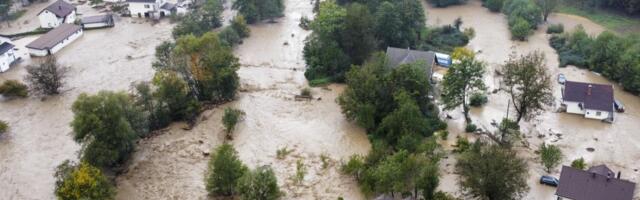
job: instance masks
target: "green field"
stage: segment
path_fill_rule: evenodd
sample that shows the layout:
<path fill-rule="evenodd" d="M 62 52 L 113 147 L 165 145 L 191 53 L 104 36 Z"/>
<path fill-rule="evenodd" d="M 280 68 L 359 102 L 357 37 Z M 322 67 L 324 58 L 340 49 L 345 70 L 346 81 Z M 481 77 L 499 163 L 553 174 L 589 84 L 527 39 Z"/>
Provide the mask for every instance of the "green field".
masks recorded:
<path fill-rule="evenodd" d="M 626 16 L 624 14 L 614 13 L 610 11 L 602 10 L 588 10 L 569 5 L 560 5 L 557 11 L 561 13 L 571 14 L 581 16 L 589 19 L 611 30 L 622 33 L 629 33 L 634 32 L 640 30 L 640 19 Z"/>

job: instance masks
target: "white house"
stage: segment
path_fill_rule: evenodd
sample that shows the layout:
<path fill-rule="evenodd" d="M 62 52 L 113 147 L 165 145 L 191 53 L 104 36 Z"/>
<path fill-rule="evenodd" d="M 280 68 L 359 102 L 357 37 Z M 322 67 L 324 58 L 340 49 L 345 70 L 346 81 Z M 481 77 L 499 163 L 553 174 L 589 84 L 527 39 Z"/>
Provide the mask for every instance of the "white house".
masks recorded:
<path fill-rule="evenodd" d="M 76 8 L 72 5 L 62 0 L 58 0 L 47 7 L 37 14 L 42 28 L 54 28 L 64 23 L 73 24 L 76 20 Z"/>
<path fill-rule="evenodd" d="M 128 6 L 129 11 L 132 17 L 145 18 L 151 18 L 158 19 L 165 16 L 170 15 L 176 8 L 175 4 L 168 3 L 164 0 L 127 0 Z"/>
<path fill-rule="evenodd" d="M 29 52 L 33 56 L 45 56 L 54 54 L 83 35 L 83 31 L 81 27 L 73 24 L 63 24 L 52 30 L 30 43 L 26 46 Z"/>
<path fill-rule="evenodd" d="M 611 85 L 598 84 L 567 81 L 565 83 L 563 94 L 563 103 L 566 107 L 566 112 L 583 115 L 586 118 L 603 120 L 604 119 L 613 119 L 613 105 L 614 101 L 613 88 Z"/>
<path fill-rule="evenodd" d="M 8 70 L 13 63 L 17 60 L 17 58 L 13 49 L 14 49 L 14 45 L 8 42 L 4 42 L 0 41 L 0 72 L 4 72 Z"/>

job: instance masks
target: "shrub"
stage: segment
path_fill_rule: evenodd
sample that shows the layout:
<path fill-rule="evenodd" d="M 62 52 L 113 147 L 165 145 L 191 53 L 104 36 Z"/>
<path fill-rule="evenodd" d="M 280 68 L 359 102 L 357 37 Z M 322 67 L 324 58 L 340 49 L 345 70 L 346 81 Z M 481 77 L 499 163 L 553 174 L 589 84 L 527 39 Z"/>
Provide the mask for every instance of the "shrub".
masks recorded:
<path fill-rule="evenodd" d="M 211 154 L 210 160 L 208 164 L 208 170 L 206 176 L 206 189 L 210 195 L 217 196 L 215 195 L 224 196 L 230 196 L 236 193 L 238 188 L 236 187 L 240 178 L 246 173 L 247 167 L 238 159 L 237 152 L 230 144 L 223 144 L 216 149 L 215 153 Z"/>
<path fill-rule="evenodd" d="M 521 18 L 517 18 L 515 21 L 513 26 L 511 26 L 510 30 L 513 38 L 517 39 L 521 41 L 524 41 L 526 38 L 531 32 L 531 25 L 525 19 Z"/>
<path fill-rule="evenodd" d="M 225 132 L 228 134 L 232 132 L 234 129 L 237 123 L 245 113 L 241 110 L 232 108 L 225 108 L 224 113 L 222 120 L 223 124 L 225 128 Z"/>
<path fill-rule="evenodd" d="M 487 0 L 484 2 L 484 6 L 487 7 L 490 11 L 495 12 L 499 12 L 501 11 L 505 0 Z"/>
<path fill-rule="evenodd" d="M 581 158 L 573 160 L 571 164 L 571 167 L 583 170 L 586 169 L 586 163 L 584 159 L 584 158 L 581 157 Z"/>
<path fill-rule="evenodd" d="M 470 123 L 468 124 L 467 124 L 465 128 L 465 132 L 469 132 L 467 133 L 473 132 L 477 130 L 477 126 L 475 124 L 471 123 Z"/>
<path fill-rule="evenodd" d="M 283 160 L 282 159 L 286 158 L 286 156 L 292 152 L 294 151 L 292 150 L 288 150 L 287 147 L 283 147 L 283 148 L 277 150 L 276 155 L 277 159 Z"/>
<path fill-rule="evenodd" d="M 296 163 L 296 171 L 294 179 L 295 182 L 299 184 L 302 183 L 307 172 L 306 167 L 304 164 L 304 162 L 302 159 L 298 159 Z"/>
<path fill-rule="evenodd" d="M 560 162 L 563 156 L 561 151 L 558 146 L 552 145 L 548 145 L 544 143 L 543 143 L 539 150 L 540 154 L 541 163 L 543 164 L 547 171 L 547 172 L 551 172 L 551 169 L 558 165 Z"/>
<path fill-rule="evenodd" d="M 238 14 L 231 22 L 231 26 L 233 30 L 237 33 L 240 38 L 245 38 L 249 36 L 250 34 L 250 30 L 247 25 L 244 16 L 240 14 Z"/>
<path fill-rule="evenodd" d="M 474 93 L 473 93 L 470 98 L 470 103 L 468 104 L 475 107 L 479 107 L 484 105 L 488 102 L 488 98 L 486 94 L 478 92 Z"/>
<path fill-rule="evenodd" d="M 105 200 L 114 199 L 116 192 L 114 187 L 103 174 L 99 169 L 85 162 L 82 162 L 78 165 L 74 164 L 67 160 L 57 167 L 55 174 L 56 181 L 55 194 L 58 198 L 63 200 L 82 199 Z"/>
<path fill-rule="evenodd" d="M 220 31 L 218 35 L 222 44 L 228 47 L 232 47 L 241 42 L 241 39 L 239 35 L 233 28 L 227 27 Z"/>
<path fill-rule="evenodd" d="M 330 159 L 327 155 L 323 153 L 323 154 L 320 155 L 320 159 L 322 163 L 322 169 L 326 169 L 329 165 L 330 163 Z"/>
<path fill-rule="evenodd" d="M 4 121 L 0 120 L 0 135 L 1 135 L 7 132 L 9 128 L 8 123 Z"/>
<path fill-rule="evenodd" d="M 452 151 L 455 153 L 462 153 L 468 150 L 471 146 L 471 144 L 466 137 L 462 137 L 458 136 L 456 140 L 456 144 L 454 145 L 455 149 Z"/>
<path fill-rule="evenodd" d="M 556 34 L 563 33 L 564 31 L 564 25 L 562 24 L 552 24 L 548 26 L 547 29 L 546 33 L 549 34 Z"/>
<path fill-rule="evenodd" d="M 310 88 L 303 88 L 300 93 L 300 96 L 306 96 L 311 97 L 311 92 Z"/>
<path fill-rule="evenodd" d="M 439 135 L 442 140 L 447 140 L 448 138 L 449 132 L 446 130 L 442 130 L 444 131 L 440 131 L 438 135 Z"/>
<path fill-rule="evenodd" d="M 275 200 L 282 196 L 282 193 L 279 188 L 277 183 L 277 179 L 274 172 L 272 168 L 268 166 L 264 166 L 256 168 L 257 169 L 247 173 L 239 180 L 238 187 L 241 199 L 262 200 Z"/>
<path fill-rule="evenodd" d="M 7 80 L 1 85 L 0 86 L 0 94 L 7 98 L 15 98 L 17 97 L 24 98 L 28 96 L 28 87 L 24 84 L 16 80 Z"/>

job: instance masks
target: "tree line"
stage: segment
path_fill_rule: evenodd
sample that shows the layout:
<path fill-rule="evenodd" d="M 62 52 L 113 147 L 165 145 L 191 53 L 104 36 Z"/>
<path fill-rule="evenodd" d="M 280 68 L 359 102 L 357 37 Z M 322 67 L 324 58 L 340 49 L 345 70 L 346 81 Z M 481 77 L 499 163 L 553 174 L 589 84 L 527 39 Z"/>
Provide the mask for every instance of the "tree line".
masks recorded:
<path fill-rule="evenodd" d="M 605 8 L 612 9 L 624 12 L 632 15 L 640 13 L 640 0 L 576 0 L 574 1 L 568 1 L 567 3 L 573 4 L 573 5 L 588 9 L 594 9 Z"/>
<path fill-rule="evenodd" d="M 113 199 L 116 191 L 111 180 L 102 171 L 115 172 L 120 171 L 133 152 L 137 140 L 147 136 L 151 132 L 165 127 L 174 121 L 182 121 L 193 122 L 204 104 L 218 104 L 232 100 L 235 96 L 239 83 L 237 72 L 240 64 L 230 48 L 249 35 L 249 30 L 241 14 L 232 20 L 231 25 L 217 32 L 212 32 L 213 28 L 219 24 L 221 9 L 219 0 L 208 0 L 189 16 L 181 19 L 173 30 L 175 42 L 164 42 L 156 48 L 155 60 L 152 65 L 156 71 L 152 81 L 133 84 L 133 93 L 106 91 L 101 91 L 96 94 L 80 94 L 72 106 L 73 119 L 71 123 L 73 139 L 82 146 L 79 155 L 80 161 L 76 163 L 67 161 L 58 167 L 56 174 L 56 196 L 60 199 Z M 232 31 L 242 37 L 231 41 L 224 33 Z M 207 26 L 200 27 L 196 25 L 205 22 Z M 247 184 L 252 183 L 253 177 Z M 257 176 L 261 177 L 261 171 Z"/>
<path fill-rule="evenodd" d="M 554 34 L 550 40 L 550 44 L 558 53 L 560 61 L 560 67 L 571 65 L 590 70 L 601 74 L 612 81 L 620 83 L 625 90 L 635 94 L 640 94 L 640 56 L 640 41 L 636 35 L 619 36 L 611 32 L 606 31 L 595 37 L 589 36 L 585 31 L 583 27 L 579 26 L 572 32 L 560 34 Z"/>
<path fill-rule="evenodd" d="M 397 1 L 383 0 L 379 1 L 345 0 L 337 1 L 331 0 L 320 2 L 314 21 L 310 22 L 309 27 L 314 32 L 306 39 L 303 53 L 307 68 L 305 75 L 312 85 L 318 82 L 344 82 L 346 74 L 353 65 L 360 65 L 375 52 L 390 47 L 408 48 L 424 50 L 432 50 L 451 51 L 453 47 L 466 45 L 469 40 L 469 36 L 461 31 L 458 26 L 447 26 L 432 28 L 425 27 L 425 17 L 423 8 L 419 0 L 407 0 Z"/>

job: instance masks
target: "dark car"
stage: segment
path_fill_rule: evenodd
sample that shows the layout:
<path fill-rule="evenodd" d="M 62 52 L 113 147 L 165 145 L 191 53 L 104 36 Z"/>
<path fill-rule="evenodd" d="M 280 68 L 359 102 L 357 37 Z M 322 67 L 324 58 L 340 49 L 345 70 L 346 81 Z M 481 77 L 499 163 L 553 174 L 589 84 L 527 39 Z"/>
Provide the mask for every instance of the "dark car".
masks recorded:
<path fill-rule="evenodd" d="M 620 101 L 616 99 L 615 101 L 614 99 L 614 107 L 617 112 L 625 112 L 625 110 L 624 105 Z"/>
<path fill-rule="evenodd" d="M 549 176 L 542 176 L 540 179 L 540 184 L 543 184 L 555 187 L 557 187 L 559 183 L 559 180 L 557 178 Z"/>

